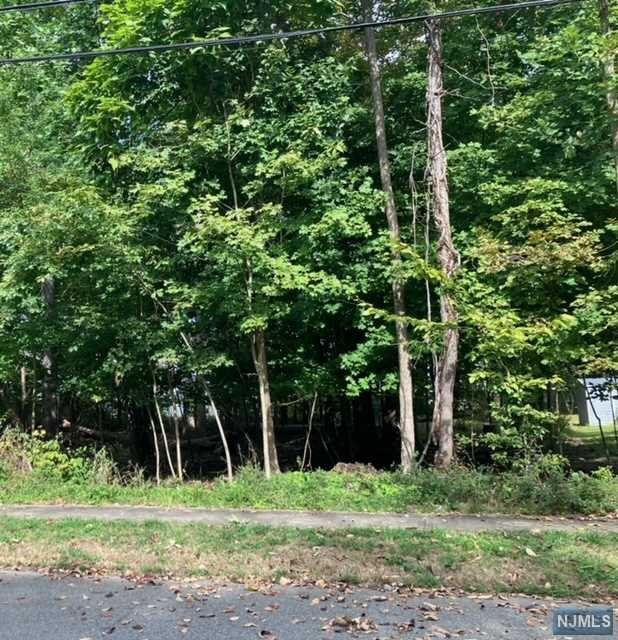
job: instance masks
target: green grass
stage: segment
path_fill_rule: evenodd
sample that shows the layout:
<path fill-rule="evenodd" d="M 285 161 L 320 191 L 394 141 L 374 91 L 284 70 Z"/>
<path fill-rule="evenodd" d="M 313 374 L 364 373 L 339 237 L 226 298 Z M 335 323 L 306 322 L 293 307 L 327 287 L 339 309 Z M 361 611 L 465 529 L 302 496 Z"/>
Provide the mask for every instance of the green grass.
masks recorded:
<path fill-rule="evenodd" d="M 566 435 L 567 443 L 573 446 L 588 446 L 597 448 L 603 453 L 602 437 L 598 425 L 572 425 L 567 428 Z M 608 448 L 611 454 L 615 455 L 618 454 L 618 444 L 616 441 L 616 436 L 613 425 L 608 425 L 603 427 L 603 431 Z"/>
<path fill-rule="evenodd" d="M 597 442 L 601 440 L 599 428 L 597 425 L 585 425 L 571 424 L 568 428 L 566 434 L 568 438 L 572 438 L 581 439 L 587 441 L 593 441 Z M 607 439 L 613 439 L 613 425 L 607 425 L 602 428 Z"/>
<path fill-rule="evenodd" d="M 479 592 L 510 592 L 567 597 L 601 598 L 618 594 L 618 536 L 610 534 L 580 533 L 515 534 L 489 533 L 460 534 L 443 531 L 415 531 L 362 529 L 338 531 L 302 530 L 245 525 L 214 527 L 203 525 L 179 525 L 153 522 L 137 523 L 66 520 L 58 522 L 0 518 L 0 567 L 15 566 L 143 575 L 166 575 L 234 580 L 249 583 L 256 580 L 275 581 L 282 577 L 297 580 L 345 581 L 373 585 L 391 581 L 421 588 L 449 587 Z"/>
<path fill-rule="evenodd" d="M 239 472 L 234 482 L 230 483 L 220 480 L 208 483 L 192 482 L 181 485 L 168 484 L 161 486 L 143 482 L 128 484 L 117 483 L 97 484 L 86 481 L 64 481 L 36 474 L 14 475 L 0 479 L 0 503 L 11 504 L 47 503 L 154 505 L 159 506 L 195 506 L 215 508 L 246 508 L 269 509 L 410 512 L 491 512 L 537 514 L 611 513 L 618 510 L 618 479 L 604 470 L 591 475 L 575 474 L 567 476 L 559 472 L 502 473 L 496 474 L 463 468 L 457 468 L 447 472 L 424 470 L 408 475 L 392 472 L 382 472 L 374 474 L 343 474 L 319 471 L 310 473 L 288 472 L 267 480 L 261 472 L 247 467 Z"/>
<path fill-rule="evenodd" d="M 604 426 L 605 446 L 598 426 L 594 425 L 581 426 L 573 424 L 567 429 L 565 442 L 563 447 L 565 455 L 569 458 L 575 468 L 587 469 L 602 464 L 611 464 L 615 470 L 618 470 L 618 448 L 617 433 L 612 425 Z"/>

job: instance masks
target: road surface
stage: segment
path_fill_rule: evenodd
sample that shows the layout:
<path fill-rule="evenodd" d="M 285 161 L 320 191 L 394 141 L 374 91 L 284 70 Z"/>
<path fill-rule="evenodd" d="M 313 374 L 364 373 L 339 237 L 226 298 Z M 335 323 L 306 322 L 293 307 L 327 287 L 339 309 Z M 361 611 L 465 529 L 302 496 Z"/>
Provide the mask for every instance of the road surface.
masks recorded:
<path fill-rule="evenodd" d="M 548 621 L 554 602 L 521 598 L 454 597 L 432 594 L 408 595 L 389 590 L 371 590 L 348 587 L 327 587 L 285 585 L 264 586 L 254 591 L 235 585 L 179 584 L 170 582 L 140 584 L 113 578 L 100 579 L 50 576 L 31 573 L 0 573 L 0 640 L 179 640 L 321 640 L 347 638 L 438 640 L 451 637 L 463 640 L 537 640 L 553 638 Z"/>

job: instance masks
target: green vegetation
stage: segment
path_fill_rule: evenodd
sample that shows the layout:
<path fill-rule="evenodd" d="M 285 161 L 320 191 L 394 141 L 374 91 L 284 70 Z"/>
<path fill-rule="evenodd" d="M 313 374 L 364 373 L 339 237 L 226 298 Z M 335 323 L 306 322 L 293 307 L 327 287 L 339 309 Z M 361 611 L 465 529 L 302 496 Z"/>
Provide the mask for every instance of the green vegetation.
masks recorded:
<path fill-rule="evenodd" d="M 586 426 L 574 425 L 567 428 L 565 436 L 565 451 L 569 457 L 573 457 L 580 456 L 585 459 L 595 460 L 602 459 L 608 454 L 613 458 L 618 458 L 618 432 L 614 431 L 613 425 L 603 426 L 604 437 L 607 450 L 606 449 L 598 426 L 592 425 Z"/>
<path fill-rule="evenodd" d="M 226 465 L 220 434 L 227 436 L 234 466 L 263 461 L 262 428 L 268 437 L 272 467 L 295 468 L 303 454 L 314 469 L 340 461 L 370 461 L 384 469 L 400 463 L 401 432 L 419 434 L 418 457 L 434 422 L 433 436 L 446 451 L 439 464 L 450 464 L 452 393 L 460 460 L 501 469 L 527 469 L 540 452 L 557 451 L 579 377 L 604 377 L 615 390 L 618 321 L 616 161 L 615 39 L 616 2 L 585 3 L 441 21 L 444 81 L 442 140 L 430 139 L 427 129 L 428 48 L 423 23 L 378 30 L 374 87 L 383 93 L 393 198 L 389 230 L 379 166 L 368 54 L 356 31 L 247 46 L 96 59 L 81 63 L 0 68 L 0 423 L 31 432 L 40 426 L 76 446 L 97 440 L 125 469 L 138 464 L 149 477 L 210 478 Z M 340 24 L 362 18 L 357 0 L 250 1 L 116 0 L 93 15 L 90 7 L 0 16 L 0 40 L 7 55 L 115 47 Z M 470 5 L 462 0 L 380 1 L 376 13 L 392 18 Z M 447 149 L 443 191 L 449 195 L 450 228 L 436 203 L 434 152 L 444 142 Z M 446 334 L 459 337 L 448 373 L 442 370 Z M 412 379 L 400 397 L 402 361 L 413 360 Z M 393 315 L 393 286 L 401 292 L 397 334 Z M 471 440 L 463 427 L 470 422 L 482 426 Z M 425 461 L 435 460 L 436 446 L 430 445 Z M 402 426 L 400 401 L 409 408 Z"/>
<path fill-rule="evenodd" d="M 560 447 L 563 454 L 569 461 L 573 469 L 589 472 L 601 465 L 611 467 L 615 470 L 618 469 L 618 430 L 612 425 L 604 426 L 602 435 L 598 426 L 591 425 L 585 426 L 573 424 L 566 429 L 563 435 L 564 439 Z"/>
<path fill-rule="evenodd" d="M 489 512 L 535 514 L 603 514 L 616 512 L 618 508 L 618 481 L 608 469 L 602 469 L 589 475 L 581 473 L 565 474 L 562 470 L 550 471 L 537 467 L 525 473 L 506 473 L 498 474 L 463 468 L 454 468 L 448 471 L 418 470 L 411 474 L 392 472 L 342 474 L 334 472 L 288 472 L 268 480 L 261 471 L 251 468 L 242 469 L 231 484 L 222 479 L 212 482 L 167 483 L 160 486 L 142 480 L 115 480 L 105 483 L 80 476 L 65 478 L 37 473 L 5 477 L 0 480 L 0 502 L 5 504 L 36 503 L 106 504 L 111 503 L 180 506 L 307 510 L 421 512 Z"/>
<path fill-rule="evenodd" d="M 0 67 L 0 503 L 132 504 L 285 509 L 550 514 L 618 514 L 616 426 L 602 443 L 596 429 L 569 426 L 582 377 L 604 381 L 586 392 L 605 400 L 618 390 L 618 87 L 616 74 L 618 2 L 596 1 L 419 23 L 232 47 L 218 46 L 140 56 L 114 56 L 60 64 Z M 283 577 L 377 582 L 390 579 L 417 585 L 597 598 L 618 593 L 617 536 L 597 534 L 460 534 L 394 531 L 319 532 L 239 526 L 223 528 L 122 523 L 17 521 L 0 520 L 0 565 L 271 580 Z M 11 57 L 340 25 L 376 15 L 388 18 L 470 7 L 464 0 L 216 0 L 118 0 L 39 12 L 0 12 L 1 55 Z"/>
<path fill-rule="evenodd" d="M 568 471 L 563 458 L 553 455 L 542 456 L 523 470 L 497 472 L 460 466 L 444 470 L 418 468 L 410 474 L 393 471 L 341 471 L 287 472 L 268 479 L 258 468 L 249 466 L 238 470 L 232 483 L 222 478 L 209 482 L 191 482 L 167 481 L 159 485 L 145 479 L 140 469 L 134 474 L 121 473 L 105 449 L 95 450 L 87 448 L 68 451 L 55 439 L 49 441 L 40 431 L 31 436 L 16 430 L 7 430 L 0 439 L 0 504 L 45 503 L 104 504 L 108 503 L 269 509 L 407 512 L 491 512 L 537 514 L 606 514 L 618 511 L 618 480 L 609 468 L 601 468 L 589 474 Z"/>
<path fill-rule="evenodd" d="M 241 525 L 217 528 L 198 525 L 175 525 L 160 523 L 134 523 L 66 520 L 61 522 L 34 520 L 1 519 L 0 524 L 0 566 L 45 567 L 56 569 L 118 573 L 226 578 L 250 583 L 254 580 L 276 581 L 282 577 L 294 580 L 342 580 L 372 584 L 394 581 L 422 588 L 441 586 L 488 592 L 517 592 L 574 598 L 579 597 L 593 598 L 618 594 L 618 536 L 587 533 L 577 534 L 454 534 L 441 531 L 360 530 L 338 531 L 300 530 Z"/>

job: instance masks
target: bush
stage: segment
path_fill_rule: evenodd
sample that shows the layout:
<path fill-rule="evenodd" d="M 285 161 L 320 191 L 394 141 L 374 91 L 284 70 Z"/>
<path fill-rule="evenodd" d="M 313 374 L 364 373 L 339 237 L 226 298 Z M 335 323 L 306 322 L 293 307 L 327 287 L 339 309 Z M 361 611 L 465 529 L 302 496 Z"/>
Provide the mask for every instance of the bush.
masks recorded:
<path fill-rule="evenodd" d="M 245 467 L 239 471 L 233 484 L 219 480 L 204 492 L 203 501 L 210 506 L 327 510 L 380 511 L 430 511 L 478 513 L 487 512 L 512 512 L 529 514 L 606 513 L 618 510 L 618 481 L 608 468 L 589 475 L 569 472 L 567 461 L 559 456 L 540 456 L 523 471 L 496 472 L 459 466 L 443 471 L 432 469 L 418 469 L 410 475 L 398 472 L 360 473 L 338 473 L 319 471 L 309 473 L 291 472 L 278 475 L 267 481 L 262 471 L 254 467 Z"/>
<path fill-rule="evenodd" d="M 96 451 L 83 447 L 73 451 L 64 449 L 57 438 L 47 439 L 45 431 L 38 429 L 29 434 L 15 429 L 7 429 L 0 438 L 0 472 L 6 477 L 33 475 L 44 480 L 50 480 L 79 483 L 91 482 L 100 484 L 113 483 L 117 478 L 117 470 L 115 464 L 105 450 Z"/>
<path fill-rule="evenodd" d="M 33 469 L 29 452 L 29 439 L 28 435 L 15 429 L 7 429 L 0 438 L 0 475 L 4 478 L 17 475 L 25 475 L 31 473 Z"/>
<path fill-rule="evenodd" d="M 528 513 L 556 513 L 567 514 L 571 513 L 588 514 L 610 513 L 618 510 L 618 480 L 610 468 L 602 468 L 590 474 L 568 471 L 564 461 L 557 460 L 558 456 L 551 456 L 551 460 L 545 456 L 521 474 L 505 474 L 500 485 L 500 501 L 514 508 L 521 507 Z"/>

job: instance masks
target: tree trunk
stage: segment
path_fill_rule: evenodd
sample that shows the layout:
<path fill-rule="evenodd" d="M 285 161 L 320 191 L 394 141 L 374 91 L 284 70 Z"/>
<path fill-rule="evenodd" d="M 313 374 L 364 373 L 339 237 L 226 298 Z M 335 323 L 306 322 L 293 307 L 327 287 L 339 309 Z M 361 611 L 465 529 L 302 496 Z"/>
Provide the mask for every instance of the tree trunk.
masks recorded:
<path fill-rule="evenodd" d="M 161 482 L 161 475 L 160 452 L 156 427 L 150 408 L 146 407 L 147 412 L 149 419 L 153 440 L 155 456 L 155 472 L 156 482 L 158 486 Z"/>
<path fill-rule="evenodd" d="M 308 459 L 309 465 L 311 467 L 311 446 L 310 442 L 311 438 L 314 414 L 318 398 L 318 394 L 317 390 L 314 394 L 314 396 L 309 416 L 307 433 L 304 447 L 302 459 L 300 467 L 300 471 L 304 471 L 305 465 Z M 309 458 L 306 456 L 309 455 Z"/>
<path fill-rule="evenodd" d="M 112 431 L 108 431 L 76 425 L 67 430 L 70 434 L 72 430 L 78 435 L 87 438 L 95 438 L 103 442 L 116 443 L 121 443 L 125 445 L 130 445 L 131 441 L 131 436 L 125 431 L 120 432 Z"/>
<path fill-rule="evenodd" d="M 177 392 L 177 388 L 174 385 L 170 371 L 168 369 L 168 382 L 172 403 L 173 419 L 175 439 L 175 449 L 178 479 L 182 482 L 184 477 L 181 440 L 180 417 L 180 404 Z"/>
<path fill-rule="evenodd" d="M 404 472 L 410 472 L 414 464 L 415 440 L 413 405 L 413 393 L 412 366 L 408 348 L 408 330 L 406 320 L 406 311 L 404 283 L 400 281 L 401 257 L 399 246 L 400 238 L 399 220 L 393 190 L 386 132 L 380 68 L 378 60 L 375 32 L 372 28 L 366 28 L 365 33 L 366 47 L 369 66 L 375 121 L 375 125 L 381 182 L 386 202 L 385 210 L 392 247 L 392 262 L 393 272 L 392 289 L 394 310 L 396 318 L 395 323 L 399 376 L 399 425 L 401 436 L 401 464 Z M 373 12 L 373 0 L 362 0 L 366 20 L 371 21 Z"/>
<path fill-rule="evenodd" d="M 616 186 L 618 192 L 618 93 L 615 88 L 615 76 L 616 56 L 614 51 L 610 51 L 607 56 L 603 61 L 603 79 L 606 86 L 606 98 L 608 106 L 613 154 L 616 176 Z M 607 40 L 612 32 L 609 0 L 599 0 L 599 8 L 601 28 L 601 33 Z"/>
<path fill-rule="evenodd" d="M 21 413 L 20 420 L 26 429 L 28 422 L 28 408 L 27 403 L 28 399 L 27 380 L 27 371 L 26 367 L 22 365 L 20 369 L 21 400 Z"/>
<path fill-rule="evenodd" d="M 57 403 L 55 377 L 55 359 L 52 345 L 47 345 L 44 351 L 42 359 L 43 374 L 42 387 L 42 405 L 43 412 L 42 421 L 42 425 L 48 434 L 56 435 L 57 431 Z M 45 307 L 45 314 L 49 324 L 53 321 L 55 301 L 55 283 L 53 277 L 48 276 L 44 279 L 41 289 L 41 295 L 43 303 Z"/>
<path fill-rule="evenodd" d="M 197 376 L 202 386 L 214 417 L 222 444 L 226 461 L 226 469 L 228 482 L 233 480 L 233 469 L 230 451 L 226 436 L 215 401 L 210 391 L 210 388 L 203 376 Z M 194 349 L 188 336 L 181 330 L 180 335 L 182 340 L 189 351 L 194 353 Z"/>
<path fill-rule="evenodd" d="M 442 67 L 442 36 L 440 22 L 433 20 L 427 22 L 428 47 L 427 130 L 428 158 L 427 171 L 432 191 L 432 207 L 434 219 L 439 236 L 437 250 L 441 270 L 445 278 L 440 295 L 440 314 L 444 328 L 442 349 L 438 359 L 435 376 L 435 392 L 432 430 L 438 446 L 435 458 L 435 465 L 447 468 L 452 462 L 454 453 L 453 432 L 454 395 L 459 343 L 458 316 L 454 301 L 448 290 L 450 281 L 455 275 L 459 267 L 460 257 L 453 244 L 450 219 L 446 153 L 443 142 L 442 119 L 443 78 Z"/>
<path fill-rule="evenodd" d="M 164 421 L 158 400 L 158 392 L 156 380 L 153 371 L 152 375 L 153 379 L 153 399 L 156 411 L 157 418 L 159 423 L 162 435 L 165 453 L 171 473 L 173 478 L 176 479 L 176 474 L 171 455 Z"/>
<path fill-rule="evenodd" d="M 251 345 L 255 369 L 258 377 L 262 425 L 262 431 L 264 466 L 266 477 L 270 478 L 273 473 L 278 473 L 280 470 L 275 442 L 273 410 L 271 398 L 268 367 L 267 361 L 265 332 L 262 328 L 253 332 Z"/>
<path fill-rule="evenodd" d="M 30 422 L 31 431 L 35 430 L 37 425 L 36 420 L 37 398 L 37 361 L 35 357 L 33 357 L 32 362 L 32 376 L 31 399 L 31 424 Z"/>
<path fill-rule="evenodd" d="M 226 462 L 226 468 L 227 480 L 231 482 L 233 479 L 233 469 L 230 451 L 226 436 L 220 416 L 209 387 L 205 380 L 200 377 L 208 402 L 216 423 L 223 448 Z"/>

